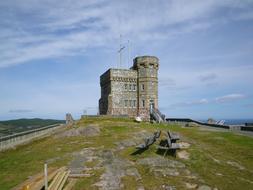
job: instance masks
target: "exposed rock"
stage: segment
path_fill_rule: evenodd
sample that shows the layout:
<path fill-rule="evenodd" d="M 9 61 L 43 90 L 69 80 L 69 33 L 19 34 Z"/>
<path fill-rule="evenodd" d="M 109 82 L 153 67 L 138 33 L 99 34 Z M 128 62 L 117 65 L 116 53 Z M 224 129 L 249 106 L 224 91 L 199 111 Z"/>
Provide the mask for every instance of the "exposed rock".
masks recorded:
<path fill-rule="evenodd" d="M 136 162 L 139 164 L 152 166 L 150 167 L 162 167 L 179 168 L 185 168 L 185 165 L 182 163 L 174 160 L 170 160 L 163 157 L 158 156 L 156 157 L 150 157 L 141 159 Z"/>
<path fill-rule="evenodd" d="M 244 170 L 245 168 L 245 167 L 236 162 L 232 161 L 227 161 L 227 165 L 228 164 L 241 170 Z"/>
<path fill-rule="evenodd" d="M 91 137 L 96 136 L 100 134 L 100 130 L 99 127 L 91 125 L 90 126 L 75 128 L 71 129 L 57 135 L 57 137 L 67 137 L 80 136 Z"/>
<path fill-rule="evenodd" d="M 212 156 L 213 161 L 219 164 L 221 163 L 221 161 L 213 157 Z"/>
<path fill-rule="evenodd" d="M 104 150 L 100 151 L 96 154 L 103 160 L 101 164 L 103 165 L 112 163 L 114 156 L 113 152 L 110 150 Z"/>
<path fill-rule="evenodd" d="M 154 174 L 154 175 L 158 177 L 161 176 L 165 177 L 166 176 L 179 176 L 180 174 L 180 169 L 185 168 L 185 165 L 182 163 L 174 160 L 170 160 L 163 157 L 160 157 L 156 156 L 158 157 L 153 157 L 145 158 L 138 160 L 137 163 L 142 165 L 146 165 L 150 167 L 150 172 L 151 170 Z"/>
<path fill-rule="evenodd" d="M 145 130 L 142 130 L 142 131 L 135 133 L 132 134 L 132 138 L 123 140 L 119 142 L 113 143 L 117 145 L 117 150 L 121 150 L 125 148 L 135 146 L 143 142 L 143 140 L 151 136 L 152 135 L 154 134 Z"/>
<path fill-rule="evenodd" d="M 183 150 L 182 151 L 178 151 L 177 154 L 178 158 L 188 160 L 190 156 L 190 155 L 187 151 Z"/>
<path fill-rule="evenodd" d="M 196 184 L 189 183 L 185 183 L 187 189 L 196 189 L 198 185 Z"/>
<path fill-rule="evenodd" d="M 114 143 L 117 145 L 117 150 L 121 150 L 128 147 L 135 146 L 138 144 L 132 139 L 128 139 L 118 142 Z"/>
<path fill-rule="evenodd" d="M 219 176 L 223 176 L 223 174 L 219 173 L 215 173 L 215 175 Z"/>
<path fill-rule="evenodd" d="M 151 132 L 145 131 L 147 130 L 143 130 L 141 131 L 136 133 L 135 132 L 133 136 L 135 140 L 142 140 L 154 134 Z"/>
<path fill-rule="evenodd" d="M 126 175 L 130 176 L 134 176 L 137 181 L 142 179 L 141 176 L 136 168 L 130 168 L 126 170 Z"/>
<path fill-rule="evenodd" d="M 85 148 L 78 152 L 74 152 L 72 155 L 74 156 L 74 158 L 69 164 L 69 168 L 72 175 L 75 174 L 82 174 L 84 173 L 86 169 L 85 162 L 89 162 L 93 160 L 98 158 L 94 156 L 94 149 L 92 148 Z"/>
<path fill-rule="evenodd" d="M 168 185 L 162 185 L 162 189 L 167 190 L 176 190 L 176 187 Z"/>
<path fill-rule="evenodd" d="M 152 170 L 157 177 L 161 176 L 161 175 L 165 177 L 168 176 L 179 176 L 180 173 L 179 173 L 177 169 L 169 168 L 156 168 L 152 169 Z"/>
<path fill-rule="evenodd" d="M 123 184 L 121 182 L 121 178 L 127 175 L 136 177 L 136 181 L 141 179 L 141 177 L 137 169 L 132 167 L 132 163 L 125 159 L 120 158 L 116 157 L 112 151 L 113 150 L 104 150 L 98 153 L 98 154 L 102 159 L 103 160 L 101 164 L 105 169 L 105 173 L 101 174 L 100 181 L 94 184 L 94 185 L 99 187 L 100 189 L 111 190 L 121 189 Z"/>
<path fill-rule="evenodd" d="M 210 187 L 206 185 L 202 185 L 200 186 L 199 186 L 197 190 L 212 190 L 211 187 Z"/>
<path fill-rule="evenodd" d="M 180 149 L 186 149 L 190 147 L 190 144 L 186 142 L 179 142 L 178 145 L 179 143 Z"/>

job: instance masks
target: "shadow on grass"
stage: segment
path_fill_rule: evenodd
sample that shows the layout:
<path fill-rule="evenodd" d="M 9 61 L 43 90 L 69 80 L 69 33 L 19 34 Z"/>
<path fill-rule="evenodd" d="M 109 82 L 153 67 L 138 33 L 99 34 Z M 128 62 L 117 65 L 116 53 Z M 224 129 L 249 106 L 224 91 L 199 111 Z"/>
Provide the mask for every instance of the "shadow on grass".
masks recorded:
<path fill-rule="evenodd" d="M 130 154 L 133 156 L 136 155 L 141 154 L 147 150 L 148 150 L 148 148 L 144 148 L 142 149 L 138 149 L 134 152 Z"/>

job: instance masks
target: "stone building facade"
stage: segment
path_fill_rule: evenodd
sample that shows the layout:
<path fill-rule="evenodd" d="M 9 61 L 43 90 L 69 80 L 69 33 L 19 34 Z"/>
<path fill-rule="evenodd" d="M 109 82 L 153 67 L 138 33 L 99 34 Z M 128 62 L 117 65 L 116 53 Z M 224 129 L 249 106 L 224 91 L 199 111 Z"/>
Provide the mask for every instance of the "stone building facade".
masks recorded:
<path fill-rule="evenodd" d="M 118 116 L 125 115 L 132 117 L 139 116 L 145 120 L 149 120 L 150 116 L 150 109 L 158 109 L 158 75 L 159 61 L 157 57 L 151 56 L 141 56 L 134 59 L 133 66 L 129 69 L 110 69 L 100 76 L 101 96 L 99 103 L 99 109 L 100 115 L 114 115 Z"/>

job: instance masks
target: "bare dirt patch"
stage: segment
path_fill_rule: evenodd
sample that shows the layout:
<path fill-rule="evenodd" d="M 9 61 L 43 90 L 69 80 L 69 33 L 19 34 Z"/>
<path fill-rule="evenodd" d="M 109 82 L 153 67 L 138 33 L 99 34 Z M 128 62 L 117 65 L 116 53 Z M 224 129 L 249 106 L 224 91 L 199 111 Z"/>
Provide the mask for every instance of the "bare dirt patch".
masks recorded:
<path fill-rule="evenodd" d="M 190 147 L 190 144 L 186 142 L 179 142 L 178 145 L 179 143 L 180 149 L 186 149 Z"/>
<path fill-rule="evenodd" d="M 178 158 L 182 159 L 187 160 L 189 159 L 190 155 L 187 151 L 183 150 L 182 151 L 178 151 L 177 154 Z"/>

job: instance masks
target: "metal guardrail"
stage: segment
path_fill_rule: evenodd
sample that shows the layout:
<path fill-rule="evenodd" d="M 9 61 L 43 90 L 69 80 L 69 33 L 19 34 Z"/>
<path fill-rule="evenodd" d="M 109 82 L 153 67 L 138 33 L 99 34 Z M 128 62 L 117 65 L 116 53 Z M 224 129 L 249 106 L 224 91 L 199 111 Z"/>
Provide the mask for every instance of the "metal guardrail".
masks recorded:
<path fill-rule="evenodd" d="M 223 128 L 226 129 L 230 129 L 230 126 L 226 125 L 212 124 L 202 122 L 187 118 L 166 118 L 166 121 L 169 122 L 180 122 L 191 123 L 189 122 L 195 123 L 201 125 L 203 125 L 213 127 Z"/>
<path fill-rule="evenodd" d="M 165 115 L 162 114 L 158 109 L 152 108 L 151 110 L 150 108 L 150 113 L 154 118 L 156 121 L 160 123 L 161 122 L 165 121 Z"/>
<path fill-rule="evenodd" d="M 11 135 L 3 136 L 0 137 L 0 142 L 8 140 L 14 138 L 21 136 L 22 136 L 36 132 L 44 130 L 50 128 L 56 127 L 62 124 L 63 123 L 56 123 L 58 124 L 49 125 L 47 126 L 34 129 L 25 131 L 24 132 L 16 133 Z"/>

